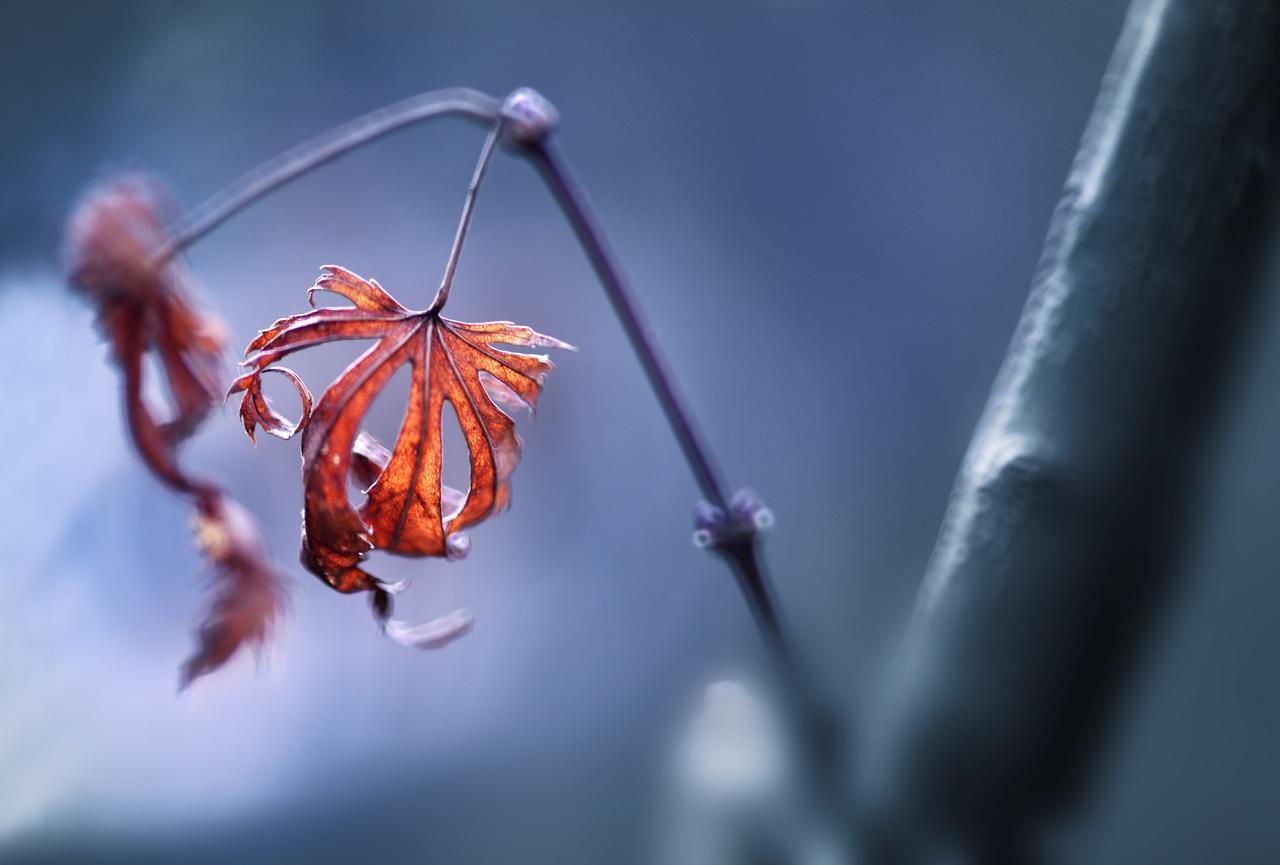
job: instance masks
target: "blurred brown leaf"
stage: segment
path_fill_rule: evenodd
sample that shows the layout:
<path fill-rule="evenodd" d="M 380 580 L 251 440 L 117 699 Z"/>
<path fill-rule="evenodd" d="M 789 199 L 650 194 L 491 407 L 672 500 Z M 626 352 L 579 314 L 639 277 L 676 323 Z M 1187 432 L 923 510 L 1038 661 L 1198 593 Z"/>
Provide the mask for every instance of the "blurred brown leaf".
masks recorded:
<path fill-rule="evenodd" d="M 156 180 L 140 175 L 127 175 L 107 180 L 88 191 L 74 211 L 67 226 L 67 256 L 70 282 L 96 306 L 101 327 L 124 378 L 126 415 L 132 436 L 144 461 L 157 477 L 179 492 L 198 493 L 202 485 L 183 474 L 176 464 L 176 446 L 196 430 L 218 398 L 218 382 L 223 356 L 223 328 L 217 319 L 195 308 L 188 296 L 191 280 L 180 264 L 157 262 L 154 255 L 163 246 L 167 199 Z M 164 376 L 172 406 L 172 417 L 164 421 L 157 419 L 143 398 L 144 359 L 150 352 Z"/>
<path fill-rule="evenodd" d="M 144 463 L 166 486 L 195 500 L 195 537 L 205 559 L 213 566 L 216 584 L 213 601 L 199 630 L 199 648 L 182 669 L 181 686 L 222 665 L 242 644 L 261 644 L 281 605 L 283 577 L 268 556 L 252 517 L 213 483 L 185 472 L 178 463 L 178 446 L 196 430 L 217 400 L 224 341 L 219 321 L 194 305 L 189 296 L 191 280 L 182 266 L 162 255 L 169 207 L 158 182 L 141 174 L 110 178 L 89 190 L 74 210 L 67 225 L 66 252 L 70 283 L 96 307 L 99 322 L 123 378 L 124 408 L 130 434 Z M 172 417 L 159 420 L 144 398 L 144 360 L 150 354 L 164 376 Z"/>
<path fill-rule="evenodd" d="M 261 646 L 283 605 L 283 579 L 269 556 L 255 521 L 243 507 L 225 494 L 199 496 L 193 523 L 197 547 L 213 568 L 214 590 L 211 604 L 198 633 L 199 647 L 182 667 L 179 686 L 184 688 L 197 678 L 220 667 L 243 645 Z"/>

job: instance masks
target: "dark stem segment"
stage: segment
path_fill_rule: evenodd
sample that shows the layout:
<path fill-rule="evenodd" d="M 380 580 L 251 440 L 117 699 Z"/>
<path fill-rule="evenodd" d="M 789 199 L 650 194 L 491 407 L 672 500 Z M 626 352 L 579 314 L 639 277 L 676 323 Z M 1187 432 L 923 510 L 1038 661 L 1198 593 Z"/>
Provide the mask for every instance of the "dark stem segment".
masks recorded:
<path fill-rule="evenodd" d="M 795 677 L 794 661 L 786 638 L 770 583 L 761 565 L 756 542 L 754 538 L 747 540 L 727 543 L 715 548 L 730 565 L 751 611 L 757 627 L 782 671 L 789 677 Z"/>
<path fill-rule="evenodd" d="M 800 768 L 810 783 L 811 801 L 825 826 L 838 833 L 847 816 L 847 805 L 841 779 L 845 763 L 844 736 L 839 719 L 814 688 L 814 684 L 796 658 L 786 636 L 769 580 L 761 564 L 757 538 L 750 537 L 719 544 L 713 548 L 729 565 L 752 614 L 757 629 L 762 636 L 777 675 L 777 687 L 782 698 L 779 704 L 794 732 Z"/>
<path fill-rule="evenodd" d="M 372 112 L 326 132 L 283 153 L 247 173 L 231 185 L 183 217 L 169 232 L 170 242 L 156 253 L 155 264 L 159 266 L 237 213 L 276 189 L 322 165 L 390 133 L 433 117 L 455 115 L 491 123 L 499 118 L 500 102 L 485 93 L 465 88 L 452 88 L 415 95 Z"/>
<path fill-rule="evenodd" d="M 673 430 L 703 496 L 721 509 L 727 509 L 729 500 L 725 484 L 671 371 L 658 349 L 652 329 L 644 318 L 605 238 L 601 227 L 587 205 L 585 197 L 562 157 L 549 141 L 544 140 L 527 145 L 525 152 L 541 172 L 587 253 Z"/>

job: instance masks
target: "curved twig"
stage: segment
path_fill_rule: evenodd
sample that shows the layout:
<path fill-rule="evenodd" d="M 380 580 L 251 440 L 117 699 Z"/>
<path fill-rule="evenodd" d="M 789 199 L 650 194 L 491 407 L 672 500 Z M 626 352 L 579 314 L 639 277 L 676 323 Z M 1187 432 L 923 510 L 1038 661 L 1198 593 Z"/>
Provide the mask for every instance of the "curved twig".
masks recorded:
<path fill-rule="evenodd" d="M 369 113 L 339 126 L 286 151 L 249 172 L 180 219 L 169 229 L 169 242 L 156 253 L 155 264 L 162 264 L 187 247 L 202 238 L 229 218 L 271 192 L 322 165 L 390 133 L 434 117 L 452 115 L 492 123 L 499 118 L 500 102 L 494 98 L 481 92 L 465 88 L 451 88 L 418 94 Z"/>

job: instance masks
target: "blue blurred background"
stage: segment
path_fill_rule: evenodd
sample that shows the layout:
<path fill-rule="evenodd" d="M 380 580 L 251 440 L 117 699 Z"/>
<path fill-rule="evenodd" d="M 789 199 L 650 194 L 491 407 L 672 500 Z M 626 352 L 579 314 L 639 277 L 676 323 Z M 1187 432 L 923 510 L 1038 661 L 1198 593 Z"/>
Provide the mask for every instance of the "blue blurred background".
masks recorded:
<path fill-rule="evenodd" d="M 764 661 L 746 610 L 722 567 L 689 543 L 695 486 L 580 250 L 530 167 L 504 154 L 492 168 L 449 308 L 461 320 L 509 318 L 579 345 L 552 376 L 514 481 L 514 509 L 474 531 L 471 558 L 454 564 L 375 558 L 379 575 L 415 579 L 400 608 L 415 621 L 467 605 L 478 615 L 475 632 L 442 652 L 414 653 L 379 637 L 363 602 L 330 592 L 295 564 L 300 494 L 296 445 L 267 440 L 251 448 L 230 409 L 209 421 L 186 453 L 256 511 L 276 554 L 296 576 L 289 617 L 259 664 L 247 655 L 179 697 L 174 684 L 203 601 L 186 509 L 140 469 L 121 430 L 117 384 L 87 309 L 63 289 L 56 254 L 66 206 L 103 169 L 147 167 L 192 205 L 261 159 L 359 113 L 422 90 L 461 84 L 500 94 L 527 83 L 560 107 L 563 139 L 734 483 L 755 486 L 778 516 L 766 551 L 787 614 L 823 684 L 851 708 L 865 692 L 911 605 L 959 461 L 1019 313 L 1048 220 L 1124 12 L 1121 1 L 915 0 L 576 3 L 18 2 L 0 5 L 7 46 L 0 100 L 8 126 L 0 145 L 0 346 L 7 372 L 0 480 L 0 862 L 420 862 L 645 862 L 657 756 L 708 680 L 755 671 Z M 1208 523 L 1188 564 L 1190 578 L 1115 740 L 1092 807 L 1068 833 L 1082 862 L 1262 862 L 1280 859 L 1277 634 L 1276 518 L 1280 511 L 1280 392 L 1280 310 L 1272 304 L 1229 419 Z M 337 263 L 379 280 L 409 306 L 426 303 L 439 277 L 482 130 L 446 120 L 405 132 L 333 165 L 263 202 L 194 248 L 190 261 L 238 347 L 274 318 L 300 310 L 319 265 Z M 354 355 L 344 347 L 303 354 L 295 366 L 317 391 Z M 394 392 L 374 406 L 374 431 L 392 437 L 400 409 Z"/>

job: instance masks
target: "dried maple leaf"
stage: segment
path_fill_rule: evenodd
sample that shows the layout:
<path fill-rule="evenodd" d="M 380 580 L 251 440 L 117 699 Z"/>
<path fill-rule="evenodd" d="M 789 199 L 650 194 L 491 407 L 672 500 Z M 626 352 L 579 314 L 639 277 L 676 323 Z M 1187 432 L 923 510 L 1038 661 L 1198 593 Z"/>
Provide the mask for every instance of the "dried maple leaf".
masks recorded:
<path fill-rule="evenodd" d="M 181 685 L 223 664 L 243 644 L 261 644 L 281 604 L 283 577 L 270 560 L 251 517 L 213 483 L 185 472 L 178 463 L 177 446 L 194 432 L 217 400 L 217 381 L 223 355 L 222 325 L 193 305 L 188 296 L 189 278 L 182 267 L 158 254 L 164 246 L 167 202 L 156 181 L 137 174 L 107 180 L 89 191 L 75 209 L 67 225 L 67 256 L 70 283 L 96 306 L 99 321 L 123 377 L 124 408 L 130 433 L 143 462 L 162 483 L 194 500 L 197 543 L 214 570 L 217 589 L 199 633 L 199 648 L 183 667 Z M 143 398 L 145 358 L 150 354 L 163 374 L 172 405 L 172 418 L 159 420 Z"/>
<path fill-rule="evenodd" d="M 521 443 L 512 420 L 496 403 L 533 408 L 552 363 L 544 356 L 504 351 L 494 345 L 570 348 L 567 344 L 508 322 L 469 324 L 444 318 L 437 309 L 416 312 L 402 306 L 378 284 L 339 267 L 327 266 L 308 294 L 309 301 L 317 290 L 335 293 L 352 302 L 352 307 L 324 307 L 276 321 L 247 346 L 246 373 L 233 383 L 228 393 L 244 392 L 240 414 L 251 439 L 257 427 L 285 439 L 302 430 L 304 517 L 301 559 L 306 567 L 340 592 L 374 591 L 375 610 L 385 619 L 390 603 L 385 586 L 359 566 L 372 548 L 404 556 L 460 557 L 468 549 L 462 532 L 509 503 L 509 478 L 518 460 Z M 377 341 L 335 380 L 312 408 L 310 395 L 296 374 L 271 364 L 300 349 L 344 339 L 371 339 Z M 412 368 L 408 407 L 397 439 L 390 452 L 361 431 L 362 420 L 381 390 L 406 363 Z M 465 494 L 441 484 L 441 423 L 444 402 L 452 405 L 469 451 L 470 483 Z M 274 411 L 261 393 L 261 374 L 272 370 L 288 376 L 303 399 L 303 414 L 295 426 Z M 405 641 L 428 646 L 452 635 L 470 624 L 453 619 L 435 623 L 416 635 L 402 634 Z M 346 494 L 349 473 L 367 486 L 365 503 L 356 510 Z"/>

